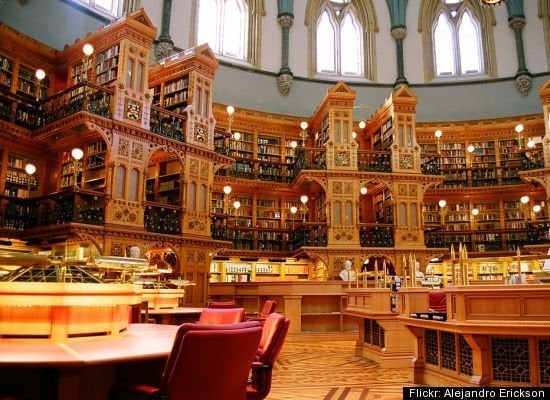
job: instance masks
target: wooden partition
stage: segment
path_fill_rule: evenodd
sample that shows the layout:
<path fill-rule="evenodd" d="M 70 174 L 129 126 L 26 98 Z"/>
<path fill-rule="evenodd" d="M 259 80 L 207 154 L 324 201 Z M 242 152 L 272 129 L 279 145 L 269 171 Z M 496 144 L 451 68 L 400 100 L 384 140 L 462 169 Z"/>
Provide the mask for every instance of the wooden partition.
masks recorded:
<path fill-rule="evenodd" d="M 348 304 L 344 314 L 359 318 L 359 336 L 356 346 L 356 354 L 378 362 L 383 368 L 409 368 L 413 360 L 416 340 L 414 336 L 397 317 L 398 297 L 388 289 L 368 288 L 345 289 L 348 297 Z M 423 295 L 427 300 L 426 289 L 422 289 Z"/>
<path fill-rule="evenodd" d="M 407 307 L 402 308 L 398 319 L 413 333 L 416 339 L 414 370 L 414 383 L 433 385 L 500 386 L 510 385 L 537 386 L 550 386 L 550 371 L 548 357 L 550 353 L 550 286 L 538 284 L 525 285 L 457 286 L 447 286 L 447 321 L 412 318 Z M 406 291 L 400 292 L 406 304 L 414 304 L 413 298 L 419 294 Z"/>

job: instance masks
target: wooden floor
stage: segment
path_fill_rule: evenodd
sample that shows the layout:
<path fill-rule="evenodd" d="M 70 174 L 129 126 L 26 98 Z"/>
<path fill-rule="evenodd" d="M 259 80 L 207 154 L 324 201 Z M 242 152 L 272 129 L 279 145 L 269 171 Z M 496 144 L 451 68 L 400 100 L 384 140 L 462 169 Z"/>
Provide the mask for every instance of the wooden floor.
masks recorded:
<path fill-rule="evenodd" d="M 410 372 L 399 369 L 382 369 L 376 363 L 354 355 L 355 340 L 325 340 L 317 335 L 308 339 L 306 334 L 298 338 L 288 338 L 274 368 L 272 388 L 267 400 L 398 400 L 402 400 L 402 386 L 412 386 L 409 380 Z"/>

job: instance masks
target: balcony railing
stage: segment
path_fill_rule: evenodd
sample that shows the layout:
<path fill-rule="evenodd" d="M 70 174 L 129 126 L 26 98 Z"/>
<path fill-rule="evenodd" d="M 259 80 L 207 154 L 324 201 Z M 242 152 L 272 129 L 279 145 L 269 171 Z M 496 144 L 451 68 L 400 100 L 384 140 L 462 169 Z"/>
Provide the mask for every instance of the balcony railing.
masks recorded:
<path fill-rule="evenodd" d="M 394 247 L 394 237 L 393 232 L 394 228 L 392 224 L 370 223 L 360 224 L 360 241 L 361 247 Z"/>
<path fill-rule="evenodd" d="M 53 193 L 49 195 L 27 199 L 13 197 L 1 196 L 0 217 L 1 228 L 12 230 L 25 230 L 33 228 L 72 223 L 80 223 L 96 225 L 101 225 L 105 223 L 105 203 L 104 194 L 99 192 L 86 191 L 81 190 L 77 191 L 69 190 Z"/>
<path fill-rule="evenodd" d="M 144 223 L 146 231 L 165 234 L 181 234 L 181 211 L 180 207 L 163 204 L 147 202 L 145 208 Z"/>

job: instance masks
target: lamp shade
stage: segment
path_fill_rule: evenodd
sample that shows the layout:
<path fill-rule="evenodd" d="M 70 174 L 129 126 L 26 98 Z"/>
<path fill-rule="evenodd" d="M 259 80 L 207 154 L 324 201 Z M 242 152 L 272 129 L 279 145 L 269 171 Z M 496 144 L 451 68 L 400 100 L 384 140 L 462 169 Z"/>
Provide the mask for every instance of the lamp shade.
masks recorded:
<path fill-rule="evenodd" d="M 300 201 L 303 203 L 301 204 L 306 204 L 308 201 L 308 196 L 306 195 L 302 195 L 300 199 Z"/>
<path fill-rule="evenodd" d="M 73 148 L 71 151 L 71 156 L 76 160 L 81 160 L 84 154 L 82 149 L 78 148 Z"/>
<path fill-rule="evenodd" d="M 27 163 L 25 166 L 25 172 L 29 175 L 33 175 L 36 171 L 36 167 L 35 165 L 31 163 Z"/>

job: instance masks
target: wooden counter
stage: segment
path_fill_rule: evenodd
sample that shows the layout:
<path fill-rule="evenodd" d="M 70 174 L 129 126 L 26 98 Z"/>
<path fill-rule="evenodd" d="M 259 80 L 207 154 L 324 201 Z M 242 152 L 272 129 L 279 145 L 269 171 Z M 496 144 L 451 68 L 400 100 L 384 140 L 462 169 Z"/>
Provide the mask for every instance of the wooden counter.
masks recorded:
<path fill-rule="evenodd" d="M 277 311 L 285 314 L 290 320 L 289 332 L 293 333 L 310 332 L 348 332 L 357 330 L 357 321 L 354 317 L 343 314 L 347 304 L 347 295 L 344 290 L 348 286 L 346 282 L 340 281 L 321 282 L 317 281 L 283 281 L 279 282 L 253 282 L 231 283 L 209 283 L 208 301 L 225 301 L 234 300 L 239 307 L 244 307 L 246 312 L 253 314 L 259 312 L 265 300 L 272 299 L 277 302 Z"/>
<path fill-rule="evenodd" d="M 411 317 L 409 307 L 404 307 L 397 319 L 413 333 L 416 339 L 414 370 L 414 383 L 441 386 L 461 386 L 465 385 L 486 386 L 526 385 L 531 386 L 550 385 L 550 372 L 548 354 L 550 354 L 550 285 L 530 284 L 531 285 L 451 286 L 446 287 L 447 307 L 447 321 L 438 321 Z M 407 304 L 414 303 L 408 297 L 421 296 L 419 292 L 409 288 L 399 292 Z M 423 310 L 411 310 L 417 312 Z"/>

